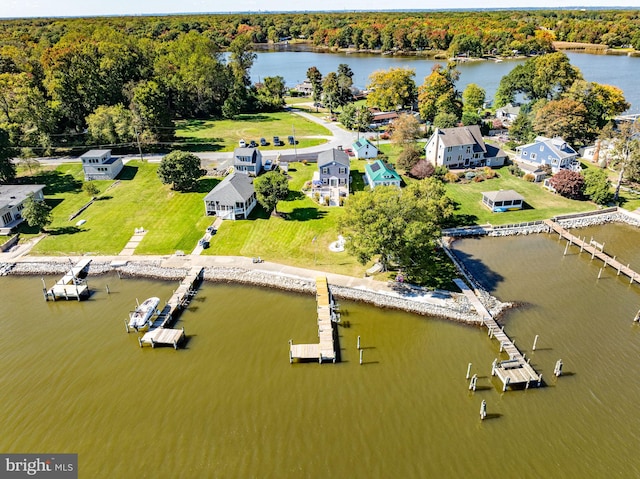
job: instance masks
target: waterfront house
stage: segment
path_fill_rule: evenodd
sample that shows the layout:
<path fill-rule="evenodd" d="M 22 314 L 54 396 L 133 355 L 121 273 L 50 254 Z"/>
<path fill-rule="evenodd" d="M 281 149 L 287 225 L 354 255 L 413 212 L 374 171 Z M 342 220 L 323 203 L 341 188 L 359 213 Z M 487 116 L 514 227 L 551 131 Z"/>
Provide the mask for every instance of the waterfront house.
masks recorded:
<path fill-rule="evenodd" d="M 258 148 L 246 147 L 235 148 L 233 158 L 235 171 L 255 176 L 259 175 L 262 169 L 262 154 Z"/>
<path fill-rule="evenodd" d="M 482 192 L 483 197 L 481 202 L 493 212 L 501 212 L 519 210 L 523 208 L 524 197 L 515 191 L 513 190 L 501 190 L 497 191 Z"/>
<path fill-rule="evenodd" d="M 0 235 L 10 235 L 11 229 L 23 222 L 24 220 L 21 213 L 24 208 L 24 203 L 29 196 L 33 195 L 34 199 L 40 201 L 44 201 L 43 190 L 46 185 L 0 185 Z"/>
<path fill-rule="evenodd" d="M 436 128 L 425 147 L 426 160 L 430 162 L 435 166 L 445 166 L 449 168 L 465 168 L 483 166 L 498 167 L 504 165 L 507 155 L 502 149 L 489 144 L 485 144 L 478 124 L 460 127 L 448 128 Z"/>
<path fill-rule="evenodd" d="M 336 149 L 331 149 L 319 153 L 317 159 L 318 171 L 314 172 L 312 182 L 314 194 L 319 194 L 323 201 L 330 206 L 336 206 L 340 205 L 340 197 L 348 197 L 350 176 L 350 159 L 346 152 Z"/>
<path fill-rule="evenodd" d="M 253 178 L 246 174 L 239 174 L 235 172 L 225 178 L 208 193 L 204 199 L 206 216 L 211 216 L 215 215 L 222 219 L 236 220 L 241 219 L 246 219 L 257 203 L 256 193 L 253 184 Z"/>
<path fill-rule="evenodd" d="M 97 180 L 112 180 L 116 178 L 124 166 L 120 157 L 111 157 L 111 150 L 106 149 L 102 150 L 91 150 L 85 153 L 80 157 L 82 164 L 84 175 L 86 181 Z"/>
<path fill-rule="evenodd" d="M 367 159 L 376 158 L 379 152 L 377 147 L 376 147 L 368 140 L 364 138 L 360 138 L 352 144 L 355 156 L 358 159 Z"/>
<path fill-rule="evenodd" d="M 311 96 L 313 92 L 313 85 L 309 80 L 305 80 L 301 83 L 296 85 L 293 89 L 293 91 L 294 91 L 301 95 L 306 96 Z"/>
<path fill-rule="evenodd" d="M 516 148 L 516 160 L 526 162 L 535 165 L 550 165 L 551 169 L 554 174 L 563 169 L 567 169 L 580 172 L 581 168 L 578 159 L 578 154 L 565 140 L 560 137 L 550 138 L 539 136 L 533 142 Z"/>
<path fill-rule="evenodd" d="M 524 172 L 524 176 L 529 175 L 532 177 L 534 182 L 539 182 L 545 179 L 546 173 L 540 166 L 522 162 L 518 163 L 518 167 Z"/>
<path fill-rule="evenodd" d="M 521 106 L 515 106 L 510 103 L 503 107 L 496 109 L 496 118 L 502 121 L 504 125 L 508 125 L 514 121 L 518 116 L 520 112 Z"/>
<path fill-rule="evenodd" d="M 401 184 L 401 178 L 393 168 L 392 166 L 380 160 L 375 160 L 373 163 L 365 165 L 365 176 L 367 183 L 372 189 L 378 186 L 396 186 L 399 188 Z"/>

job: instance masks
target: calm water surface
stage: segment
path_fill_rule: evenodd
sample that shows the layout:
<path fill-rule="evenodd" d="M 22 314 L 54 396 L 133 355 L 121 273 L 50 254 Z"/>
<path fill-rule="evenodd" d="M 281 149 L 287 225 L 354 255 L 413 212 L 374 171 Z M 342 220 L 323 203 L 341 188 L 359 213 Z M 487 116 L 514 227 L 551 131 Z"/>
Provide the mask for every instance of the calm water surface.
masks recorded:
<path fill-rule="evenodd" d="M 292 87 L 306 79 L 306 73 L 309 67 L 316 66 L 323 75 L 337 70 L 339 64 L 346 63 L 354 73 L 354 85 L 364 89 L 369 82 L 369 77 L 375 70 L 386 70 L 392 68 L 410 68 L 415 70 L 415 83 L 421 85 L 436 64 L 444 64 L 444 60 L 433 60 L 417 57 L 400 57 L 385 55 L 329 53 L 302 51 L 273 51 L 257 53 L 257 58 L 251 71 L 252 81 L 257 82 L 267 76 L 282 76 L 288 86 Z M 625 97 L 631 105 L 630 113 L 640 113 L 640 91 L 637 87 L 637 79 L 640 74 L 640 59 L 626 56 L 596 55 L 579 53 L 565 52 L 573 65 L 581 70 L 586 80 L 617 86 L 624 91 Z M 457 86 L 460 91 L 464 90 L 469 83 L 477 84 L 486 90 L 488 100 L 493 98 L 502 77 L 506 75 L 517 65 L 523 63 L 523 60 L 506 60 L 499 63 L 487 61 L 460 63 L 458 68 L 461 73 Z"/>
<path fill-rule="evenodd" d="M 597 281 L 599 265 L 573 250 L 563 258 L 564 244 L 551 236 L 535 235 L 526 237 L 458 241 L 455 248 L 481 280 L 502 299 L 524 303 L 505 318 L 506 329 L 546 379 L 549 387 L 503 393 L 489 375 L 492 360 L 499 355 L 497 344 L 478 328 L 343 302 L 350 328 L 339 328 L 343 362 L 339 364 L 288 364 L 288 340 L 311 343 L 317 339 L 314 297 L 239 286 L 205 284 L 177 325 L 185 327 L 189 340 L 185 350 L 138 348 L 137 334 L 125 334 L 124 319 L 136 301 L 154 295 L 167 299 L 177 283 L 126 279 L 109 276 L 89 278 L 94 294 L 90 301 L 45 303 L 42 299 L 40 278 L 0 278 L 2 313 L 0 396 L 0 452 L 78 452 L 81 477 L 255 477 L 444 478 L 501 476 L 531 478 L 637 477 L 640 473 L 640 456 L 635 449 L 640 439 L 639 362 L 640 327 L 631 322 L 640 305 L 640 288 L 608 271 Z M 623 226 L 585 229 L 580 233 L 606 242 L 605 249 L 626 261 L 640 266 L 639 231 Z M 468 361 L 479 376 L 478 391 L 470 394 L 464 377 Z M 566 375 L 557 380 L 551 376 L 556 359 L 564 361 Z M 478 416 L 481 399 L 487 400 L 490 418 L 481 423 Z M 366 365 L 359 366 L 355 340 L 361 335 Z M 538 351 L 530 352 L 534 335 L 539 334 Z"/>

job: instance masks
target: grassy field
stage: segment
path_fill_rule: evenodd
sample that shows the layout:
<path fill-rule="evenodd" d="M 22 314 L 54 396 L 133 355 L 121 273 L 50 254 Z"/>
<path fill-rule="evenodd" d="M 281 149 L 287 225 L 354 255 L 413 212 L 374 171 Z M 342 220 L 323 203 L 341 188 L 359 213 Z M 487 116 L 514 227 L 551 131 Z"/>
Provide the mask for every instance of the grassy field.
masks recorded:
<path fill-rule="evenodd" d="M 585 201 L 570 200 L 551 193 L 544 188 L 541 183 L 530 183 L 509 173 L 508 168 L 504 167 L 498 170 L 499 177 L 481 182 L 457 183 L 447 184 L 447 193 L 455 202 L 457 206 L 455 213 L 459 224 L 503 224 L 551 218 L 556 215 L 567 213 L 590 211 L 598 208 L 592 203 Z M 518 211 L 513 211 L 502 213 L 492 213 L 489 209 L 482 205 L 482 192 L 500 190 L 508 190 L 513 189 L 525 197 L 525 209 Z"/>
<path fill-rule="evenodd" d="M 107 255 L 118 254 L 128 241 L 136 228 L 144 227 L 148 232 L 135 253 L 144 254 L 164 254 L 182 250 L 189 252 L 194 246 L 212 220 L 203 216 L 203 197 L 213 187 L 217 180 L 207 179 L 200 180 L 197 191 L 192 193 L 180 193 L 170 190 L 168 186 L 162 185 L 156 174 L 157 164 L 132 162 L 125 166 L 119 182 L 108 181 L 96 182 L 101 191 L 98 199 L 79 216 L 70 221 L 68 217 L 89 201 L 89 197 L 81 189 L 82 165 L 65 165 L 52 172 L 41 173 L 32 179 L 36 182 L 40 181 L 55 185 L 45 190 L 47 201 L 54 206 L 52 211 L 53 223 L 48 227 L 50 234 L 33 249 L 35 254 L 82 254 L 88 252 Z M 81 219 L 87 222 L 79 227 L 75 225 Z"/>
<path fill-rule="evenodd" d="M 238 146 L 239 140 L 244 139 L 248 144 L 252 139 L 259 144 L 260 137 L 264 137 L 269 144 L 261 149 L 277 150 L 291 147 L 287 142 L 288 136 L 293 135 L 294 129 L 299 148 L 307 147 L 325 143 L 325 139 L 311 137 L 324 136 L 330 136 L 331 132 L 322 126 L 297 115 L 286 112 L 278 112 L 249 115 L 240 115 L 236 120 L 187 120 L 177 122 L 176 137 L 183 142 L 196 146 L 201 145 L 212 151 L 231 151 Z M 284 145 L 277 147 L 273 145 L 273 136 L 279 136 L 280 140 Z"/>

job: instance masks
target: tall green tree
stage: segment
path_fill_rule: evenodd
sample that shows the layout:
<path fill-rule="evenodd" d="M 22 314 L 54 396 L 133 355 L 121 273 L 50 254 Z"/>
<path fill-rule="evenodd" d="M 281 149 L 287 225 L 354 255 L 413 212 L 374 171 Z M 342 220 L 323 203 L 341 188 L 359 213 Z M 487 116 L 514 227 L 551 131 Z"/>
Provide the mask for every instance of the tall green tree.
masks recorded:
<path fill-rule="evenodd" d="M 133 125 L 141 143 L 154 143 L 158 141 L 164 142 L 173 140 L 175 131 L 175 126 L 172 118 L 173 114 L 170 108 L 170 100 L 165 87 L 161 84 L 153 80 L 139 82 L 132 90 L 130 106 L 133 116 Z"/>
<path fill-rule="evenodd" d="M 315 105 L 320 102 L 322 98 L 322 75 L 318 69 L 314 65 L 307 70 L 306 76 L 312 86 L 312 98 Z"/>
<path fill-rule="evenodd" d="M 463 111 L 473 112 L 477 114 L 482 108 L 484 104 L 486 96 L 485 90 L 474 83 L 470 83 L 465 89 L 462 94 L 463 106 Z"/>
<path fill-rule="evenodd" d="M 132 142 L 135 138 L 132 115 L 130 111 L 121 104 L 113 106 L 100 106 L 91 114 L 87 118 L 88 131 L 92 141 L 101 144 L 112 144 L 112 145 Z"/>
<path fill-rule="evenodd" d="M 24 201 L 24 207 L 21 214 L 30 227 L 37 227 L 39 231 L 44 231 L 46 227 L 52 222 L 51 213 L 51 208 L 42 200 L 38 200 L 34 198 L 33 193 Z"/>
<path fill-rule="evenodd" d="M 640 181 L 640 125 L 637 120 L 633 122 L 623 122 L 615 128 L 605 128 L 602 133 L 602 138 L 613 143 L 613 148 L 610 165 L 611 166 L 618 169 L 619 173 L 615 188 L 614 201 L 618 201 L 620 191 L 622 183 L 625 178 L 629 178 L 635 181 Z"/>
<path fill-rule="evenodd" d="M 353 78 L 354 73 L 347 64 L 339 64 L 337 72 L 338 91 L 339 103 L 343 107 L 353 101 L 353 92 L 352 94 Z"/>
<path fill-rule="evenodd" d="M 4 129 L 0 128 L 0 183 L 5 184 L 9 183 L 16 178 L 16 165 L 11 161 L 15 153 L 15 151 L 10 142 L 9 135 Z"/>
<path fill-rule="evenodd" d="M 268 211 L 272 211 L 277 214 L 277 202 L 287 198 L 289 191 L 287 177 L 278 170 L 268 172 L 258 177 L 254 181 L 254 186 L 258 202 Z"/>
<path fill-rule="evenodd" d="M 179 191 L 189 191 L 194 189 L 198 179 L 203 175 L 201 167 L 200 158 L 191 153 L 175 150 L 164 156 L 157 171 L 158 176 L 163 184 L 170 184 L 173 189 Z"/>
<path fill-rule="evenodd" d="M 455 86 L 460 74 L 456 67 L 455 63 L 450 62 L 445 68 L 438 64 L 434 66 L 430 75 L 426 77 L 423 84 L 418 88 L 418 97 L 420 116 L 426 121 L 434 121 L 437 114 L 448 114 L 455 115 L 456 119 L 460 118 L 462 111 L 462 103 L 460 99 L 460 95 Z"/>
<path fill-rule="evenodd" d="M 613 198 L 613 193 L 611 190 L 611 182 L 604 170 L 597 168 L 589 168 L 584 174 L 585 181 L 584 190 L 584 194 L 597 204 L 604 205 L 608 204 Z"/>
<path fill-rule="evenodd" d="M 323 81 L 323 100 L 326 107 L 328 107 L 331 113 L 341 105 L 340 100 L 340 91 L 339 87 L 337 74 L 335 72 L 331 72 L 327 74 Z"/>
<path fill-rule="evenodd" d="M 276 76 L 274 77 L 265 77 L 262 87 L 258 89 L 257 96 L 259 102 L 260 102 L 262 110 L 271 111 L 276 111 L 282 108 L 285 103 L 284 99 L 286 92 L 286 88 L 284 78 L 280 76 Z"/>
<path fill-rule="evenodd" d="M 417 97 L 417 88 L 414 80 L 415 70 L 403 68 L 392 68 L 388 70 L 381 70 L 373 72 L 369 77 L 369 82 L 367 86 L 370 92 L 367 98 L 367 105 L 378 108 L 382 110 L 392 110 L 412 105 Z"/>
<path fill-rule="evenodd" d="M 568 142 L 584 144 L 589 135 L 589 131 L 584 127 L 587 123 L 588 112 L 586 108 L 582 103 L 568 99 L 561 99 L 548 102 L 537 111 L 533 124 L 533 130 L 548 137 L 553 137 L 560 136 Z"/>
<path fill-rule="evenodd" d="M 377 257 L 383 266 L 398 265 L 410 281 L 420 283 L 425 281 L 429 266 L 433 260 L 433 251 L 440 234 L 441 225 L 453 214 L 452 203 L 445 193 L 444 185 L 434 178 L 413 182 L 403 189 L 392 187 L 377 187 L 372 190 L 363 191 L 350 196 L 346 203 L 345 212 L 340 224 L 340 229 L 346 240 L 346 248 L 362 265 Z"/>

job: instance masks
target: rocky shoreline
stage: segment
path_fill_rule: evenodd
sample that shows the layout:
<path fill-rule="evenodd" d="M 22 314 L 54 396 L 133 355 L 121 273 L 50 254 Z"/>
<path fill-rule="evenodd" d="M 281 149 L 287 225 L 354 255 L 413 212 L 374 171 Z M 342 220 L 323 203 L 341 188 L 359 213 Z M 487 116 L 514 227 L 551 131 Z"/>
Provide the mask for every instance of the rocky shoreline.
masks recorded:
<path fill-rule="evenodd" d="M 366 303 L 381 308 L 399 310 L 421 315 L 442 318 L 467 324 L 482 325 L 482 320 L 466 297 L 462 294 L 446 291 L 430 291 L 423 288 L 406 285 L 399 285 L 397 290 L 386 292 L 363 288 L 356 288 L 330 284 L 330 290 L 337 299 Z M 315 282 L 309 279 L 260 270 L 254 270 L 235 267 L 204 267 L 204 281 L 230 283 L 279 289 L 304 294 L 315 294 Z M 186 276 L 189 271 L 189 267 L 171 267 L 161 266 L 161 261 L 130 261 L 125 264 L 116 266 L 96 258 L 92 261 L 89 271 L 89 277 L 116 272 L 120 277 L 147 278 L 166 280 L 180 280 Z M 40 275 L 63 274 L 69 269 L 69 261 L 62 261 L 35 262 L 24 261 L 0 264 L 0 270 L 12 266 L 6 273 L 12 275 Z M 496 317 L 507 309 L 511 308 L 514 304 L 501 302 L 487 292 L 476 290 L 484 306 Z"/>

